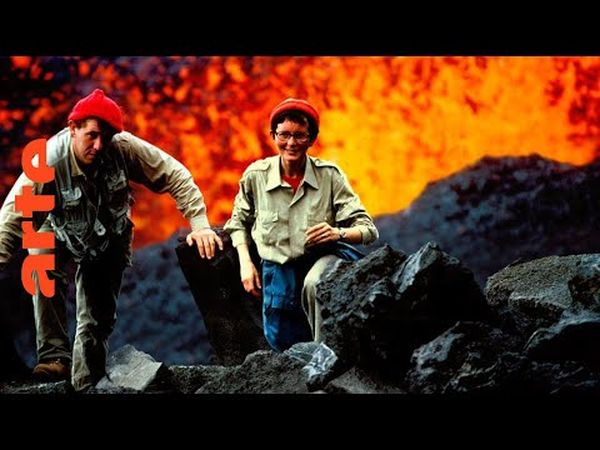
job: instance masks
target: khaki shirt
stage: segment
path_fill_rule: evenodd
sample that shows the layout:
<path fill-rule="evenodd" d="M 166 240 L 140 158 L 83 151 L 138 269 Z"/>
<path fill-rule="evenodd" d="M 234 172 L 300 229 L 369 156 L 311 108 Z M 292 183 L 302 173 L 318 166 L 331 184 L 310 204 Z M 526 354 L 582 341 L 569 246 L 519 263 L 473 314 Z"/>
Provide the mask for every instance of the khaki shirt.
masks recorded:
<path fill-rule="evenodd" d="M 280 156 L 273 156 L 253 163 L 246 169 L 240 182 L 240 189 L 235 199 L 232 216 L 223 227 L 231 236 L 234 247 L 250 241 L 249 233 L 257 246 L 258 253 L 262 259 L 282 264 L 299 257 L 305 254 L 305 233 L 308 228 L 322 222 L 326 222 L 332 226 L 351 227 L 357 226 L 361 231 L 363 244 L 369 244 L 378 238 L 378 232 L 371 218 L 367 213 L 359 198 L 353 191 L 346 177 L 340 169 L 332 163 L 308 156 L 303 180 L 294 195 L 290 185 L 280 177 Z"/>
<path fill-rule="evenodd" d="M 143 184 L 151 190 L 158 193 L 168 192 L 175 200 L 178 208 L 189 221 L 193 230 L 209 227 L 203 195 L 196 185 L 190 172 L 180 162 L 157 147 L 127 132 L 122 132 L 115 135 L 110 144 L 124 155 L 130 180 Z M 44 184 L 34 183 L 22 172 L 10 191 L 0 211 L 0 270 L 18 250 L 20 246 L 22 213 L 15 211 L 15 196 L 21 193 L 24 186 L 33 186 L 34 194 L 46 194 L 54 192 L 54 182 Z M 83 177 L 87 180 L 86 176 L 79 166 L 73 151 L 71 137 L 68 129 L 64 129 L 47 142 L 47 162 L 51 167 L 60 158 L 69 158 L 72 177 Z M 48 221 L 44 222 L 48 213 L 34 214 L 37 230 L 43 222 L 45 229 Z"/>

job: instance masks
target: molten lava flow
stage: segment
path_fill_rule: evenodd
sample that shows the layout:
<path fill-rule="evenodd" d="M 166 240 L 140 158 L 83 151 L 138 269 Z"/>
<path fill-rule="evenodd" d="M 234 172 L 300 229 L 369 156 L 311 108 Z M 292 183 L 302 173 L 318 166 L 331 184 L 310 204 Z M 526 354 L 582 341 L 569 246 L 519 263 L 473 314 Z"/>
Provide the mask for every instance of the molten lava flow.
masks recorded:
<path fill-rule="evenodd" d="M 26 140 L 49 136 L 65 124 L 67 114 L 77 98 L 90 92 L 96 86 L 104 89 L 123 106 L 127 129 L 177 157 L 189 168 L 205 196 L 211 224 L 221 224 L 229 217 L 239 178 L 247 165 L 252 161 L 275 153 L 268 132 L 269 111 L 285 97 L 294 96 L 308 99 L 320 110 L 322 120 L 320 137 L 310 153 L 340 164 L 371 215 L 394 212 L 407 207 L 428 183 L 450 175 L 486 155 L 497 156 L 540 154 L 547 158 L 574 164 L 586 164 L 596 157 L 600 110 L 600 58 L 496 57 L 217 57 L 63 58 L 12 57 L 8 65 L 16 96 L 0 96 L 0 130 L 22 136 L 10 142 L 0 135 L 3 150 L 0 159 L 3 168 L 1 184 L 3 198 L 16 176 L 15 163 Z M 137 186 L 134 213 L 137 246 L 166 238 L 185 223 L 168 195 L 159 196 Z"/>

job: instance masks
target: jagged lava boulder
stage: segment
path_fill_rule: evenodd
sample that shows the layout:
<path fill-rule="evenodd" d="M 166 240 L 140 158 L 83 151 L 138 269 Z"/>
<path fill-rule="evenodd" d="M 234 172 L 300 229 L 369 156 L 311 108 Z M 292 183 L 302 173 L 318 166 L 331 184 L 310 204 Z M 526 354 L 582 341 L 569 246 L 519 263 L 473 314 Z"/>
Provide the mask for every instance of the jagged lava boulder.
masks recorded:
<path fill-rule="evenodd" d="M 410 256 L 386 246 L 353 263 L 341 261 L 336 263 L 317 286 L 318 297 L 321 305 L 323 320 L 322 333 L 324 342 L 346 363 L 387 372 L 393 376 L 398 376 L 406 367 L 414 349 L 434 338 L 451 326 L 458 320 L 489 320 L 493 318 L 480 289 L 474 279 L 473 274 L 456 259 L 446 254 L 435 243 L 429 243 Z"/>

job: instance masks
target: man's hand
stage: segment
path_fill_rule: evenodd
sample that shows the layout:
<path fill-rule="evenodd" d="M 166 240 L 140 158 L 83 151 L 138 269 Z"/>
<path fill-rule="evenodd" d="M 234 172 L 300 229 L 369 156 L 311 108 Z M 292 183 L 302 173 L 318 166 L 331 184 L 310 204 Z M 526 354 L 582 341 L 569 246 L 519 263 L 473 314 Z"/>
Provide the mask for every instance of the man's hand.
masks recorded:
<path fill-rule="evenodd" d="M 261 286 L 260 277 L 257 270 L 255 266 L 251 261 L 249 261 L 240 264 L 240 272 L 241 280 L 246 291 L 247 292 L 260 299 L 261 293 Z"/>
<path fill-rule="evenodd" d="M 223 251 L 223 243 L 219 236 L 210 228 L 204 228 L 204 229 L 193 231 L 186 236 L 186 241 L 190 247 L 195 241 L 201 258 L 205 258 L 212 259 L 215 254 L 215 244 L 219 245 L 219 250 Z"/>

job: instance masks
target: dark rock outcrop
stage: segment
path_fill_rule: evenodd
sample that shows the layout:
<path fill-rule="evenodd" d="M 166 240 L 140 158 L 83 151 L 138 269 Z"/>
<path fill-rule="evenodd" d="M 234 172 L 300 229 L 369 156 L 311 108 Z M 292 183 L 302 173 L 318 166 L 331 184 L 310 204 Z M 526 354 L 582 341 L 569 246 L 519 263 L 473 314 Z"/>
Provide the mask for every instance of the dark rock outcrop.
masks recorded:
<path fill-rule="evenodd" d="M 120 295 L 117 304 L 117 322 L 109 342 L 111 348 L 116 349 L 130 344 L 167 364 L 208 364 L 213 353 L 207 338 L 207 332 L 202 316 L 195 303 L 188 283 L 180 269 L 175 250 L 180 234 L 185 234 L 183 230 L 166 241 L 141 248 L 135 252 L 133 266 L 125 271 Z"/>
<path fill-rule="evenodd" d="M 353 367 L 328 383 L 323 389 L 324 392 L 331 394 L 406 394 L 406 391 L 399 387 L 394 385 L 390 385 L 378 378 L 374 378 L 372 373 L 369 373 L 357 367 Z"/>
<path fill-rule="evenodd" d="M 551 326 L 557 323 L 566 311 L 575 312 L 585 310 L 596 311 L 600 310 L 600 302 L 598 302 L 597 290 L 600 286 L 599 268 L 600 264 L 600 255 L 590 254 L 591 255 L 552 256 L 509 266 L 490 277 L 485 289 L 487 300 L 503 319 L 503 328 L 527 337 L 537 329 Z"/>
<path fill-rule="evenodd" d="M 181 365 L 168 367 L 171 374 L 170 378 L 174 391 L 184 394 L 192 394 L 206 384 L 210 382 L 218 380 L 231 370 L 231 367 L 213 365 L 211 366 L 182 366 Z"/>
<path fill-rule="evenodd" d="M 134 389 L 130 384 L 100 384 L 88 393 L 168 392 L 229 393 L 403 393 L 470 394 L 493 393 L 581 393 L 599 395 L 600 387 L 593 342 L 597 340 L 597 296 L 599 281 L 595 270 L 598 254 L 542 259 L 509 267 L 489 280 L 488 301 L 501 316 L 500 322 L 491 314 L 473 277 L 456 259 L 440 251 L 436 245 L 428 244 L 410 256 L 384 246 L 356 263 L 341 262 L 334 266 L 318 286 L 323 306 L 325 344 L 299 343 L 280 355 L 268 350 L 249 354 L 243 363 L 234 367 L 217 366 L 172 368 L 153 388 Z M 21 386 L 3 385 L 1 392 L 61 392 L 67 389 L 59 384 L 25 384 Z M 507 317 L 518 317 L 527 327 L 513 327 Z M 522 299 L 537 304 L 534 308 L 520 306 Z M 218 271 L 224 266 L 218 265 L 213 268 Z"/>
<path fill-rule="evenodd" d="M 526 264 L 552 268 L 544 290 L 548 292 L 571 292 L 571 299 L 562 299 L 563 313 L 555 323 L 542 328 L 537 312 L 544 309 L 544 302 L 556 303 L 552 296 L 537 299 L 537 308 L 512 309 L 517 304 L 499 297 L 489 302 L 505 313 L 499 317 L 491 314 L 473 278 L 456 259 L 444 254 L 433 243 L 408 256 L 385 247 L 354 263 L 337 262 L 317 288 L 324 302 L 324 343 L 299 343 L 282 353 L 260 350 L 247 355 L 242 364 L 231 366 L 167 367 L 127 346 L 110 355 L 108 372 L 112 382 L 101 382 L 87 393 L 123 394 L 144 392 L 177 393 L 392 393 L 473 395 L 490 394 L 580 394 L 600 396 L 600 370 L 595 344 L 600 334 L 599 317 L 596 308 L 597 279 L 588 264 L 596 255 L 584 255 L 560 258 L 569 267 L 581 267 L 560 278 L 560 261 L 538 260 Z M 24 381 L 0 383 L 0 393 L 69 393 L 69 383 L 44 383 Z M 498 295 L 509 295 L 527 285 L 519 278 L 504 277 L 504 288 Z M 506 318 L 518 316 L 530 329 L 511 326 Z"/>
<path fill-rule="evenodd" d="M 181 268 L 188 282 L 197 305 L 202 314 L 210 342 L 215 352 L 217 364 L 228 365 L 240 364 L 249 353 L 259 349 L 269 349 L 262 330 L 262 302 L 244 291 L 239 274 L 239 262 L 236 250 L 232 247 L 229 235 L 220 229 L 215 229 L 225 244 L 222 252 L 217 249 L 217 255 L 211 260 L 200 258 L 197 248 L 182 242 L 176 249 Z M 250 250 L 257 268 L 259 260 L 254 248 Z"/>
<path fill-rule="evenodd" d="M 533 155 L 525 157 L 485 158 L 459 172 L 439 181 L 430 183 L 419 197 L 405 211 L 376 218 L 376 224 L 380 232 L 379 246 L 386 243 L 407 253 L 414 252 L 428 241 L 435 241 L 447 252 L 457 258 L 473 271 L 481 287 L 489 276 L 516 260 L 524 261 L 551 255 L 564 255 L 600 252 L 600 235 L 597 231 L 600 220 L 600 162 L 581 167 L 556 162 Z"/>
<path fill-rule="evenodd" d="M 531 337 L 526 347 L 529 356 L 534 359 L 550 361 L 560 361 L 573 360 L 582 361 L 593 367 L 600 369 L 600 352 L 597 347 L 600 340 L 600 314 L 585 311 L 574 314 L 565 313 L 559 322 L 549 328 L 539 328 Z"/>
<path fill-rule="evenodd" d="M 428 243 L 418 251 L 409 256 L 385 246 L 354 263 L 340 261 L 330 269 L 316 288 L 322 308 L 323 325 L 322 329 L 323 341 L 348 365 L 380 369 L 396 377 L 405 370 L 413 350 L 437 336 L 458 320 L 490 320 L 491 315 L 482 293 L 471 272 L 432 243 Z"/>
<path fill-rule="evenodd" d="M 65 381 L 57 382 L 43 383 L 30 379 L 25 380 L 19 380 L 11 381 L 6 383 L 0 384 L 0 394 L 22 394 L 45 395 L 56 395 L 73 394 L 73 389 L 69 382 Z"/>
<path fill-rule="evenodd" d="M 407 375 L 407 385 L 411 393 L 426 394 L 496 394 L 502 393 L 527 395 L 536 394 L 556 394 L 561 393 L 600 394 L 600 377 L 598 373 L 575 361 L 543 362 L 530 359 L 520 351 L 514 340 L 500 331 L 480 323 L 458 323 L 454 327 L 427 344 L 416 350 L 411 361 L 412 366 Z"/>
<path fill-rule="evenodd" d="M 217 380 L 204 384 L 196 393 L 201 394 L 234 393 L 255 394 L 265 394 L 282 393 L 291 394 L 308 393 L 306 382 L 306 374 L 303 370 L 304 362 L 286 353 L 276 353 L 272 351 L 259 350 L 249 355 L 241 365 L 232 367 Z"/>
<path fill-rule="evenodd" d="M 415 350 L 411 358 L 411 368 L 407 374 L 407 384 L 412 393 L 440 394 L 451 393 L 471 392 L 491 389 L 498 384 L 498 379 L 503 379 L 507 376 L 497 367 L 498 355 L 510 351 L 519 351 L 519 346 L 514 340 L 500 330 L 481 322 L 459 322 L 451 328 L 431 341 Z"/>
<path fill-rule="evenodd" d="M 170 374 L 164 363 L 156 361 L 149 355 L 137 350 L 132 345 L 126 345 L 109 355 L 107 359 L 106 374 L 96 385 L 96 389 L 108 391 L 131 390 L 137 392 L 151 392 L 160 391 L 166 389 L 170 382 L 169 378 Z"/>
<path fill-rule="evenodd" d="M 304 366 L 307 376 L 307 386 L 310 391 L 321 389 L 331 380 L 341 373 L 345 372 L 344 363 L 338 357 L 333 350 L 323 343 L 310 342 L 310 343 L 297 344 L 288 349 L 288 353 L 292 356 L 300 349 L 307 349 L 312 353 L 304 353 L 309 357 L 305 359 L 306 365 Z"/>

